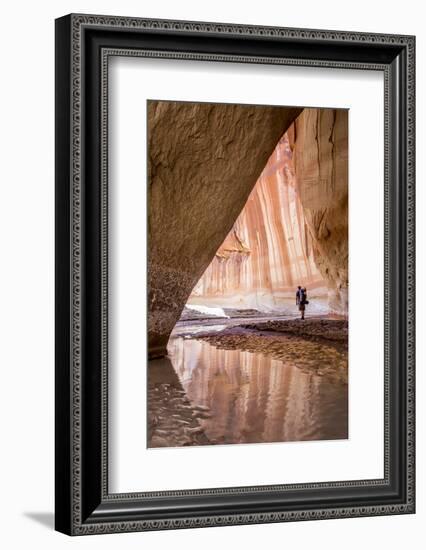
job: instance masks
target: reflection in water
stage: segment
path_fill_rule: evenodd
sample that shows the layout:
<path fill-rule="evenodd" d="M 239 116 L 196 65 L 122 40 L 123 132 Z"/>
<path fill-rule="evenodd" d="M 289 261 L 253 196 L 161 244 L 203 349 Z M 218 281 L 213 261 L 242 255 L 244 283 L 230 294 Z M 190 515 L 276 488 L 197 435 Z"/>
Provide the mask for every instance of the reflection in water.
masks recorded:
<path fill-rule="evenodd" d="M 148 447 L 165 447 L 191 445 L 204 445 L 209 443 L 198 420 L 207 414 L 205 410 L 193 406 L 188 399 L 169 358 L 164 358 L 149 361 L 148 400 Z"/>
<path fill-rule="evenodd" d="M 184 391 L 184 410 L 192 425 L 185 427 L 178 411 L 170 410 L 167 395 L 163 395 L 164 383 L 151 381 L 151 364 L 150 369 L 150 391 L 158 401 L 150 398 L 149 411 L 151 419 L 160 400 L 165 421 L 169 418 L 166 430 L 159 428 L 163 437 L 163 444 L 157 445 L 153 440 L 148 446 L 167 446 L 292 441 L 336 439 L 348 438 L 347 385 L 300 367 L 335 357 L 336 349 L 328 344 L 306 345 L 306 341 L 301 339 L 299 344 L 304 351 L 298 359 L 298 367 L 291 361 L 277 360 L 263 354 L 243 351 L 218 349 L 205 341 L 175 335 L 170 341 L 168 350 L 174 371 L 178 375 L 180 391 Z M 171 417 L 182 421 L 175 430 L 170 423 Z M 329 356 L 325 350 L 329 347 L 333 354 Z M 168 381 L 168 388 L 177 384 Z M 196 434 L 196 441 L 190 434 Z M 321 347 L 322 354 L 317 354 Z"/>

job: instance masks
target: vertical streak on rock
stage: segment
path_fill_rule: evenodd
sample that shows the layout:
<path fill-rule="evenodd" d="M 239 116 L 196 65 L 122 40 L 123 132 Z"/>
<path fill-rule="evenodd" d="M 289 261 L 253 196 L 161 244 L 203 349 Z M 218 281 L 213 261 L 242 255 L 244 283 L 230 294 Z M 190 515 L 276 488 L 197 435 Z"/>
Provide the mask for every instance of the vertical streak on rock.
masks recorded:
<path fill-rule="evenodd" d="M 277 309 L 288 303 L 288 298 L 294 298 L 295 288 L 298 284 L 308 286 L 311 292 L 326 295 L 326 286 L 320 273 L 315 264 L 310 233 L 306 227 L 305 215 L 298 194 L 293 162 L 293 158 L 288 135 L 284 134 L 269 159 L 234 226 L 192 292 L 189 302 L 241 308 Z M 242 236 L 238 246 L 235 245 L 234 235 Z"/>

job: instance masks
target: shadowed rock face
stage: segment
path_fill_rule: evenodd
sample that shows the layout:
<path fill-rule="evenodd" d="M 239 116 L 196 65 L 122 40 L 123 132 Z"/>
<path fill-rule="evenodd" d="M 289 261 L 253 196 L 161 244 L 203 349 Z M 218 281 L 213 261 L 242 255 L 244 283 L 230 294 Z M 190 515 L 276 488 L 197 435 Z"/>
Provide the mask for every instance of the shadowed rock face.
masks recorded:
<path fill-rule="evenodd" d="M 299 198 L 302 203 L 305 219 L 311 233 L 316 264 L 328 285 L 329 307 L 332 312 L 347 316 L 348 306 L 348 114 L 347 110 L 323 109 L 305 109 L 288 131 L 291 146 L 293 150 L 293 160 Z"/>
<path fill-rule="evenodd" d="M 149 352 L 151 357 L 164 355 L 169 336 L 192 290 L 232 227 L 277 142 L 302 110 L 293 108 L 213 104 L 201 104 L 149 101 L 148 106 L 148 216 Z"/>

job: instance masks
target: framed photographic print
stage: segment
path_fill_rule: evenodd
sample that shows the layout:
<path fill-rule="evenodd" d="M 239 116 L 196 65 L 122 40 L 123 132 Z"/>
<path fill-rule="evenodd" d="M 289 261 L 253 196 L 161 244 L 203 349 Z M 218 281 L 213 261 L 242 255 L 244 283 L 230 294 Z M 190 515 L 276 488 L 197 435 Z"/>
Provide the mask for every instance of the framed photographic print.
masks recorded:
<path fill-rule="evenodd" d="M 405 36 L 72 14 L 56 20 L 56 530 L 73 535 L 414 513 L 414 154 L 415 150 L 414 37 Z"/>

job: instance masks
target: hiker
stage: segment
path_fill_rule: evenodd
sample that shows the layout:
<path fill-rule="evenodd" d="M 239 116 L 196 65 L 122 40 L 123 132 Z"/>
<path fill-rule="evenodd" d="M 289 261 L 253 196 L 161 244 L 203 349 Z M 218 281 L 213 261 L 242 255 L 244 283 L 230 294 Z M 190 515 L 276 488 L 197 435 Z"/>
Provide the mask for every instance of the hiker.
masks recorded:
<path fill-rule="evenodd" d="M 299 286 L 298 289 L 299 296 L 297 298 L 297 292 L 296 295 L 296 304 L 298 299 L 299 310 L 301 313 L 301 320 L 305 320 L 305 308 L 308 303 L 309 303 L 307 299 L 307 292 L 306 287 L 300 288 Z"/>

